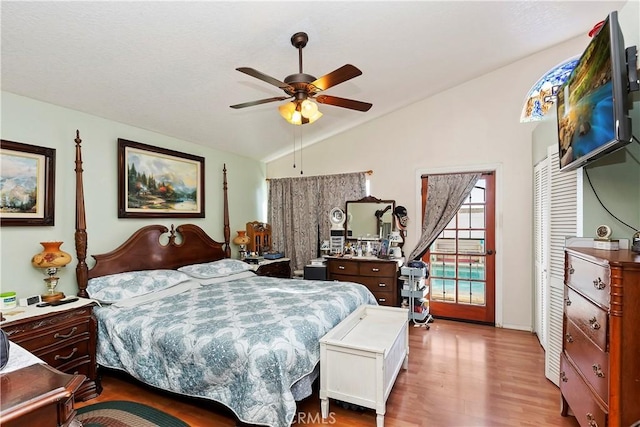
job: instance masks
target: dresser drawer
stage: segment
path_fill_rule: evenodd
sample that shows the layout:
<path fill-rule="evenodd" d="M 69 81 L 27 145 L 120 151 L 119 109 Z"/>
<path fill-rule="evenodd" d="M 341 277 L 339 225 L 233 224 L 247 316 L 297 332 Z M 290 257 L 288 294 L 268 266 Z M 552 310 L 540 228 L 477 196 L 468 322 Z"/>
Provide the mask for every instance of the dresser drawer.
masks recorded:
<path fill-rule="evenodd" d="M 387 306 L 391 306 L 395 305 L 395 298 L 392 292 L 387 292 L 371 291 L 379 305 Z"/>
<path fill-rule="evenodd" d="M 61 368 L 64 364 L 72 363 L 74 360 L 84 356 L 88 357 L 89 351 L 89 338 L 87 334 L 85 339 L 73 342 L 70 342 L 63 346 L 50 347 L 43 350 L 42 349 L 34 352 L 33 353 L 50 365 L 64 372 L 67 370 Z"/>
<path fill-rule="evenodd" d="M 332 260 L 330 259 L 327 264 L 328 273 L 331 274 L 354 275 L 358 275 L 359 271 L 358 262 L 347 260 Z"/>
<path fill-rule="evenodd" d="M 361 283 L 368 287 L 372 292 L 379 291 L 385 291 L 392 292 L 395 288 L 395 278 L 381 277 L 362 276 L 352 279 L 356 281 L 356 282 Z"/>
<path fill-rule="evenodd" d="M 378 276 L 391 277 L 395 278 L 396 274 L 397 264 L 386 262 L 382 262 L 369 261 L 365 262 L 360 262 L 359 270 L 359 274 L 363 276 Z"/>
<path fill-rule="evenodd" d="M 65 325 L 62 327 L 53 327 L 45 328 L 39 331 L 37 336 L 33 334 L 25 335 L 24 338 L 14 340 L 14 341 L 33 353 L 36 353 L 51 346 L 70 341 L 75 341 L 83 338 L 88 339 L 89 333 L 89 323 L 85 322 L 86 323 Z"/>
<path fill-rule="evenodd" d="M 572 321 L 566 319 L 565 338 L 565 350 L 569 358 L 573 361 L 584 377 L 601 398 L 604 402 L 608 402 L 609 366 L 609 359 L 608 354 L 599 349 Z"/>
<path fill-rule="evenodd" d="M 576 418 L 581 426 L 598 427 L 607 427 L 606 423 L 607 413 L 596 401 L 586 385 L 567 358 L 562 353 L 560 363 L 560 386 L 562 394 L 571 408 Z"/>
<path fill-rule="evenodd" d="M 609 297 L 610 293 L 610 270 L 608 266 L 597 264 L 572 255 L 568 255 L 568 263 L 567 284 L 590 298 L 595 302 L 603 307 L 609 307 L 610 301 Z"/>
<path fill-rule="evenodd" d="M 607 341 L 608 319 L 607 312 L 592 303 L 576 292 L 572 288 L 565 287 L 567 294 L 565 300 L 565 311 L 568 318 L 592 341 L 603 351 L 607 351 Z"/>

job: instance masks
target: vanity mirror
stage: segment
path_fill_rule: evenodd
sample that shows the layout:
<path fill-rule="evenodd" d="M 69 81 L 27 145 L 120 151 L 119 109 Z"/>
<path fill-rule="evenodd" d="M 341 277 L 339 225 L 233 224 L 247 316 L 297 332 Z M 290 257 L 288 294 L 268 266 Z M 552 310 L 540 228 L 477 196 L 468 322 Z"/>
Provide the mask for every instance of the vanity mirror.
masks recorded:
<path fill-rule="evenodd" d="M 395 201 L 378 199 L 372 196 L 368 196 L 359 200 L 351 201 L 346 201 L 346 238 L 350 240 L 378 240 L 390 234 L 393 229 L 393 212 L 395 208 Z"/>

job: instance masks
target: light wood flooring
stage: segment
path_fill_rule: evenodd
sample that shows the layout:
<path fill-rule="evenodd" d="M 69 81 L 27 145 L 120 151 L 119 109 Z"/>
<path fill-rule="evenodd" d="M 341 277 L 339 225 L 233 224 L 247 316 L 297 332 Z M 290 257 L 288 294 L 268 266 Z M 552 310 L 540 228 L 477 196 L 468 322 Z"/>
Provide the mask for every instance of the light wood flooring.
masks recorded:
<path fill-rule="evenodd" d="M 387 427 L 427 426 L 432 427 L 472 427 L 557 426 L 578 427 L 575 417 L 560 417 L 560 390 L 544 377 L 544 354 L 535 335 L 525 332 L 437 319 L 429 329 L 410 327 L 410 351 L 408 371 L 401 370 L 387 402 L 385 421 Z M 194 427 L 227 426 L 240 425 L 229 411 L 222 406 L 199 400 L 177 397 L 145 387 L 130 379 L 113 373 L 103 372 L 102 382 L 104 390 L 98 398 L 85 402 L 78 402 L 77 407 L 102 401 L 115 400 L 130 400 L 153 406 L 178 417 Z M 313 395 L 299 403 L 294 425 L 331 425 L 351 427 L 374 427 L 376 423 L 375 411 L 367 409 L 346 409 L 331 400 L 329 417 L 322 423 L 317 390 Z"/>

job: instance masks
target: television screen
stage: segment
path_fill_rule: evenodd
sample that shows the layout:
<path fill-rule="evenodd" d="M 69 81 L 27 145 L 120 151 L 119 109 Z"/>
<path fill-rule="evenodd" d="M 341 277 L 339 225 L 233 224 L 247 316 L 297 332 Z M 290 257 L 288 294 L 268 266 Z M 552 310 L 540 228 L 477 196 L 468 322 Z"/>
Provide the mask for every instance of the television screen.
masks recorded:
<path fill-rule="evenodd" d="M 580 167 L 631 142 L 631 123 L 628 115 L 629 105 L 628 79 L 623 36 L 617 21 L 617 12 L 611 12 L 582 55 L 578 63 L 564 84 L 557 91 L 557 116 L 560 169 L 564 171 Z"/>

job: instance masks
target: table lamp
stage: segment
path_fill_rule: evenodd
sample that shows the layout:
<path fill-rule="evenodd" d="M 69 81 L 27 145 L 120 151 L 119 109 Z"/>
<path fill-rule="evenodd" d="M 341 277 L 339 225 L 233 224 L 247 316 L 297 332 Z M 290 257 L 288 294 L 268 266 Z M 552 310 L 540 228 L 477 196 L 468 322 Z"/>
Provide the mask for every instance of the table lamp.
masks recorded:
<path fill-rule="evenodd" d="M 237 231 L 237 236 L 233 239 L 233 243 L 239 246 L 239 258 L 243 261 L 246 257 L 246 245 L 250 242 L 250 238 L 246 235 L 246 231 L 242 230 L 239 231 Z"/>
<path fill-rule="evenodd" d="M 43 251 L 33 256 L 32 261 L 32 265 L 36 268 L 42 269 L 48 277 L 44 279 L 47 288 L 47 292 L 41 295 L 43 302 L 57 301 L 65 297 L 64 292 L 56 292 L 55 289 L 60 278 L 56 276 L 58 269 L 64 267 L 71 262 L 71 255 L 61 250 L 60 247 L 64 242 L 40 242 L 43 247 Z"/>

